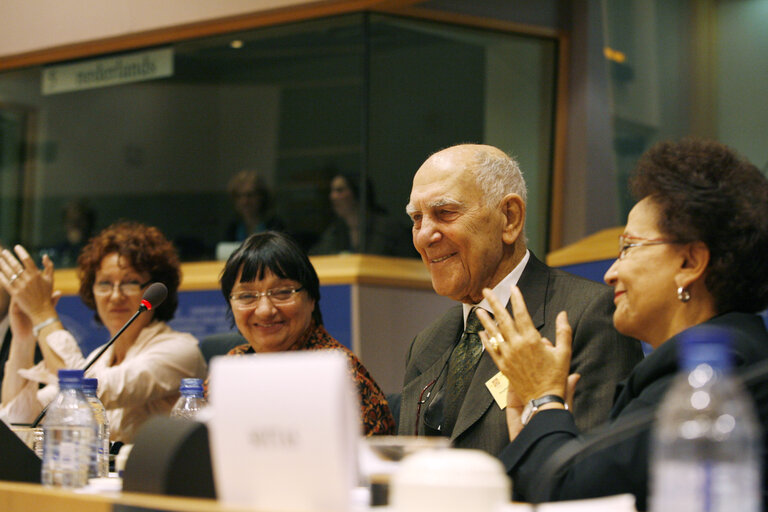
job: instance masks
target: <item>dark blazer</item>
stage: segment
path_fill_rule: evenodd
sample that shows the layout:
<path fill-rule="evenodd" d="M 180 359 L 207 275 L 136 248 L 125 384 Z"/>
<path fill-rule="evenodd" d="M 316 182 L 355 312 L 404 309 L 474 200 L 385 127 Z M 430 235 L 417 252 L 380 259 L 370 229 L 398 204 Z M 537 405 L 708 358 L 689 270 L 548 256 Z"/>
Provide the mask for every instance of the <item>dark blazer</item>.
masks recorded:
<path fill-rule="evenodd" d="M 571 371 L 582 374 L 573 402 L 579 426 L 586 429 L 607 419 L 616 386 L 643 357 L 639 342 L 619 335 L 612 325 L 613 295 L 610 287 L 548 267 L 532 254 L 518 283 L 533 321 L 542 335 L 555 342 L 555 316 L 562 310 L 566 310 L 573 330 L 573 347 Z M 457 305 L 415 337 L 408 353 L 400 414 L 399 435 L 413 435 L 416 424 L 419 397 L 426 386 L 435 379 L 429 398 L 436 399 L 448 391 L 443 389 L 446 363 L 463 329 L 462 306 Z M 509 444 L 505 413 L 494 401 L 485 383 L 499 371 L 488 354 L 483 353 L 456 421 L 451 437 L 455 447 L 482 449 L 496 456 Z M 424 425 L 424 414 L 430 408 L 428 402 L 421 406 L 418 430 L 419 436 L 429 432 Z"/>
<path fill-rule="evenodd" d="M 515 499 L 533 502 L 586 498 L 628 493 L 635 494 L 638 510 L 645 510 L 648 485 L 650 426 L 655 411 L 677 371 L 677 346 L 681 335 L 679 334 L 664 343 L 638 364 L 625 383 L 620 386 L 606 431 L 609 436 L 640 415 L 649 419 L 644 428 L 622 441 L 616 438 L 603 449 L 590 454 L 585 452 L 585 442 L 589 442 L 590 436 L 574 439 L 580 434 L 570 413 L 560 410 L 547 410 L 536 414 L 515 440 L 502 452 L 501 459 L 514 482 Z M 744 313 L 726 313 L 699 325 L 715 325 L 729 329 L 733 336 L 734 364 L 737 368 L 768 359 L 768 334 L 760 316 Z M 748 388 L 756 402 L 764 433 L 764 446 L 768 447 L 765 437 L 768 429 L 768 377 Z M 556 478 L 547 478 L 542 470 L 553 457 L 557 457 L 566 451 L 581 455 L 572 462 L 564 465 Z M 766 466 L 766 452 L 765 447 L 762 455 Z M 764 478 L 764 492 L 768 487 Z"/>

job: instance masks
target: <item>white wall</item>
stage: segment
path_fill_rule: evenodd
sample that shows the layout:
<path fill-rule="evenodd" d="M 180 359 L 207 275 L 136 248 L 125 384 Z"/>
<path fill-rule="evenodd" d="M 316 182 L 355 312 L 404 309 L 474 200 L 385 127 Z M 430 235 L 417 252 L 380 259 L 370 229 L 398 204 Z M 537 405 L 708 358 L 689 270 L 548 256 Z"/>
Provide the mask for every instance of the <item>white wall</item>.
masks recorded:
<path fill-rule="evenodd" d="M 18 54 L 65 45 L 97 40 L 163 28 L 275 9 L 314 3 L 306 0 L 229 0 L 223 1 L 201 0 L 1 0 L 0 5 L 0 57 Z"/>

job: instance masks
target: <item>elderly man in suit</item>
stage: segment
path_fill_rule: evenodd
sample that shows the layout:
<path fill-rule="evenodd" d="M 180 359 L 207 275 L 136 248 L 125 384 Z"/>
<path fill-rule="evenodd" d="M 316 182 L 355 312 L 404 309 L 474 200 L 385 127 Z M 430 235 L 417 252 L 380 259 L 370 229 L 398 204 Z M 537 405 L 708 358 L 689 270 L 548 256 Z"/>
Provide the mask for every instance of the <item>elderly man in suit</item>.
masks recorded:
<path fill-rule="evenodd" d="M 577 424 L 585 429 L 604 421 L 608 415 L 616 385 L 643 356 L 639 341 L 620 336 L 612 325 L 613 299 L 610 287 L 547 267 L 527 249 L 524 228 L 526 209 L 526 187 L 517 162 L 498 149 L 490 146 L 464 144 L 445 149 L 430 156 L 415 174 L 410 199 L 406 209 L 413 222 L 413 242 L 430 272 L 435 292 L 461 302 L 416 336 L 408 353 L 398 432 L 403 435 L 440 435 L 450 437 L 454 446 L 481 449 L 497 456 L 509 442 L 504 411 L 506 396 L 503 379 L 475 333 L 481 329 L 473 308 L 489 309 L 481 291 L 488 287 L 509 308 L 511 286 L 518 285 L 531 316 L 542 336 L 555 341 L 555 319 L 558 312 L 566 310 L 573 329 L 573 351 L 571 371 L 581 376 L 573 398 L 573 409 Z"/>

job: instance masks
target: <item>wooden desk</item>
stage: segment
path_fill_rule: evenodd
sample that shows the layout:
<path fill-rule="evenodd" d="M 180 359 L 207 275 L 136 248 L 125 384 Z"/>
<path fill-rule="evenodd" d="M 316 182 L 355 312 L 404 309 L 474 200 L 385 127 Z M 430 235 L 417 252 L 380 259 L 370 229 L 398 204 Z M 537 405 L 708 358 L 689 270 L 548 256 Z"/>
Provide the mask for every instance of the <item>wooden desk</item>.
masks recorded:
<path fill-rule="evenodd" d="M 46 488 L 38 484 L 19 483 L 0 481 L 0 509 L 4 512 L 133 512 L 143 511 L 194 512 L 244 512 L 252 509 L 228 506 L 222 504 L 214 500 L 206 499 L 181 498 L 155 495 L 131 493 L 101 494 L 87 494 Z"/>

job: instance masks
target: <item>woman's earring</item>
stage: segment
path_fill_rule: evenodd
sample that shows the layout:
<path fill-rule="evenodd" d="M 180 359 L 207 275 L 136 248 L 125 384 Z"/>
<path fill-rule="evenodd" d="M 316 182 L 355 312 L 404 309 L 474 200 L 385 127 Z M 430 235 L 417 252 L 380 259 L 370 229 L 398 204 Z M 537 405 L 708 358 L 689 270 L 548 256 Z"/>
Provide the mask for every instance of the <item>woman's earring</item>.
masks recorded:
<path fill-rule="evenodd" d="M 682 286 L 680 286 L 677 290 L 677 297 L 680 301 L 684 303 L 688 302 L 691 298 L 691 293 Z"/>

